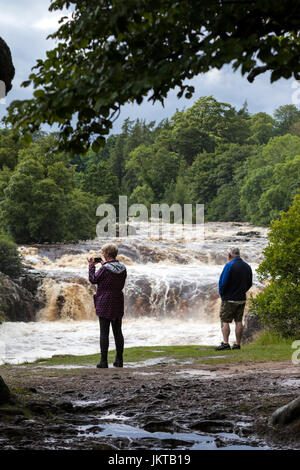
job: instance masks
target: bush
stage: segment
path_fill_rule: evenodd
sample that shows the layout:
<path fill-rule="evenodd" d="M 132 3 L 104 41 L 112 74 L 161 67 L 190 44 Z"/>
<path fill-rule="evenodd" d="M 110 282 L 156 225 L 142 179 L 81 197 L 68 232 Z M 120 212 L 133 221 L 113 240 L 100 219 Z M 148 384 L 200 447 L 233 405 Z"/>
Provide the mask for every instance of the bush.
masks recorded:
<path fill-rule="evenodd" d="M 21 273 L 22 267 L 21 258 L 18 251 L 17 246 L 10 238 L 5 235 L 0 235 L 0 271 L 5 274 L 11 277 L 17 277 Z"/>
<path fill-rule="evenodd" d="M 269 235 L 269 243 L 263 252 L 264 256 L 264 260 L 259 267 L 257 271 L 261 280 L 269 280 L 270 282 L 266 288 L 255 298 L 251 300 L 251 307 L 252 311 L 260 316 L 264 324 L 271 328 L 279 334 L 287 338 L 292 337 L 296 338 L 300 337 L 300 221 L 300 194 L 295 196 L 294 203 L 287 212 L 282 212 L 280 219 L 275 220 L 271 224 Z"/>
<path fill-rule="evenodd" d="M 264 324 L 279 335 L 283 336 L 285 338 L 300 338 L 300 286 L 291 285 L 287 282 L 283 281 L 273 281 L 260 293 L 251 301 L 251 312 L 258 314 Z"/>

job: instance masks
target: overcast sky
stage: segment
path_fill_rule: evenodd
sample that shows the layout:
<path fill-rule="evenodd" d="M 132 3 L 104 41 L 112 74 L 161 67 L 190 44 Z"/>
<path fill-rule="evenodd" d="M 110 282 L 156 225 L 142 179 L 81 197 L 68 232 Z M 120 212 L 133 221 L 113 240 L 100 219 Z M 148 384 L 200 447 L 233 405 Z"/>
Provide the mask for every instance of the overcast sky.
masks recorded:
<path fill-rule="evenodd" d="M 114 125 L 114 132 L 119 132 L 125 118 L 130 117 L 130 119 L 142 118 L 148 122 L 155 120 L 157 123 L 166 117 L 170 118 L 175 112 L 191 106 L 199 97 L 212 95 L 219 101 L 229 103 L 237 109 L 242 107 L 246 99 L 250 113 L 262 111 L 272 114 L 276 108 L 284 104 L 291 104 L 294 91 L 292 87 L 294 80 L 281 80 L 272 85 L 267 74 L 257 77 L 254 83 L 250 84 L 245 77 L 241 76 L 239 72 L 234 72 L 227 66 L 220 71 L 214 69 L 207 73 L 198 76 L 188 82 L 196 88 L 192 99 L 177 98 L 175 89 L 169 92 L 164 108 L 158 103 L 154 105 L 145 101 L 139 106 L 135 104 L 124 105 L 119 118 Z M 45 37 L 56 30 L 60 13 L 49 13 L 48 8 L 51 0 L 0 0 L 0 35 L 8 44 L 11 50 L 16 73 L 13 83 L 13 88 L 6 99 L 6 104 L 0 104 L 0 117 L 4 116 L 6 107 L 12 100 L 30 98 L 32 91 L 28 88 L 24 89 L 20 87 L 21 82 L 26 80 L 37 59 L 45 58 L 45 52 L 53 47 L 54 43 Z"/>

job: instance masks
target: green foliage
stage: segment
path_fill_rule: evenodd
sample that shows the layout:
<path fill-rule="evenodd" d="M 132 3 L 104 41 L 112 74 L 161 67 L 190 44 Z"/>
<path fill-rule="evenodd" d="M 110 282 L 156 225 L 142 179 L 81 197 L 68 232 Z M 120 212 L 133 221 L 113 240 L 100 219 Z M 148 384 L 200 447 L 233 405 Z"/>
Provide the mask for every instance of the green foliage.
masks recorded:
<path fill-rule="evenodd" d="M 269 243 L 263 253 L 265 258 L 258 270 L 258 272 L 262 279 L 266 279 L 270 277 L 273 280 L 281 279 L 293 284 L 298 284 L 300 280 L 300 194 L 297 194 L 294 199 L 294 203 L 287 212 L 282 212 L 280 218 L 271 222 L 269 235 L 268 233 Z"/>
<path fill-rule="evenodd" d="M 97 196 L 102 196 L 103 201 L 112 203 L 113 204 L 117 204 L 118 200 L 118 178 L 112 171 L 109 167 L 108 163 L 101 161 L 97 164 L 93 164 L 87 167 L 86 172 L 85 172 L 81 181 L 81 187 L 83 191 L 88 192 Z"/>
<path fill-rule="evenodd" d="M 270 221 L 279 217 L 281 211 L 288 209 L 291 204 L 300 184 L 299 173 L 300 175 L 300 141 L 299 137 L 288 134 L 284 136 L 271 138 L 267 144 L 260 147 L 257 152 L 247 159 L 246 163 L 248 170 L 243 179 L 240 189 L 240 203 L 242 218 L 248 220 L 252 223 L 260 225 L 268 225 Z"/>
<path fill-rule="evenodd" d="M 300 331 L 300 216 L 300 193 L 294 197 L 294 203 L 287 212 L 282 212 L 281 217 L 271 223 L 269 235 L 269 243 L 264 252 L 264 260 L 259 267 L 257 271 L 261 279 L 270 281 L 266 288 L 256 298 L 252 299 L 252 307 L 255 312 L 260 315 L 265 324 L 285 337 L 299 337 Z"/>
<path fill-rule="evenodd" d="M 142 186 L 137 186 L 132 193 L 129 202 L 131 204 L 144 204 L 147 208 L 149 212 L 150 208 L 151 204 L 155 202 L 155 198 L 154 194 L 152 190 L 147 184 L 143 184 Z"/>
<path fill-rule="evenodd" d="M 272 219 L 276 219 L 282 210 L 288 209 L 299 186 L 300 152 L 300 138 L 296 135 L 288 134 L 275 136 L 278 121 L 264 112 L 249 116 L 246 103 L 238 110 L 209 96 L 199 98 L 191 107 L 183 111 L 177 111 L 170 120 L 146 123 L 143 119 L 131 120 L 125 119 L 120 134 L 108 136 L 106 147 L 100 149 L 90 148 L 86 154 L 68 154 L 57 149 L 57 134 L 34 133 L 31 145 L 25 147 L 11 130 L 2 129 L 0 133 L 0 164 L 3 156 L 0 172 L 0 229 L 9 234 L 19 243 L 70 240 L 94 238 L 97 221 L 96 207 L 104 202 L 118 206 L 118 195 L 127 195 L 129 203 L 143 203 L 149 210 L 151 203 L 205 204 L 205 220 L 234 221 L 246 221 L 260 225 L 268 225 Z"/>
<path fill-rule="evenodd" d="M 275 124 L 275 133 L 278 135 L 283 135 L 289 133 L 292 127 L 295 123 L 300 121 L 300 110 L 298 110 L 296 106 L 292 104 L 293 105 L 287 105 L 281 106 L 274 112 Z"/>
<path fill-rule="evenodd" d="M 75 168 L 68 163 L 68 159 L 65 154 L 50 152 L 56 141 L 53 135 L 38 137 L 28 148 L 19 150 L 17 156 L 17 163 L 12 171 L 6 165 L 0 172 L 0 224 L 3 232 L 8 233 L 17 243 L 50 242 L 56 242 L 64 240 L 71 240 L 75 241 L 79 238 L 85 238 L 94 237 L 97 220 L 95 216 L 98 201 L 97 194 L 83 193 L 76 185 Z"/>
<path fill-rule="evenodd" d="M 250 119 L 249 126 L 250 135 L 247 140 L 248 143 L 253 144 L 257 144 L 259 145 L 268 143 L 269 139 L 273 136 L 274 130 L 274 126 L 275 122 L 273 118 L 266 113 L 260 112 L 259 113 L 252 115 Z"/>
<path fill-rule="evenodd" d="M 24 146 L 18 136 L 14 134 L 6 129 L 0 129 L 0 169 L 6 167 L 13 170 L 17 163 L 18 155 L 18 151 Z"/>
<path fill-rule="evenodd" d="M 274 281 L 264 289 L 264 291 L 258 294 L 252 302 L 251 306 L 254 312 L 259 315 L 263 323 L 268 327 L 285 338 L 291 338 L 298 339 L 300 334 L 300 286 L 295 286 L 283 281 Z"/>
<path fill-rule="evenodd" d="M 74 0 L 52 0 L 49 10 L 71 9 L 71 17 L 64 17 L 57 32 L 50 36 L 55 42 L 55 47 L 46 53 L 46 58 L 38 61 L 28 79 L 23 83 L 24 87 L 32 85 L 35 90 L 33 99 L 13 102 L 10 106 L 8 119 L 16 129 L 21 131 L 27 144 L 31 142 L 33 134 L 42 123 L 52 124 L 57 123 L 60 129 L 59 139 L 61 148 L 79 154 L 84 153 L 91 145 L 96 154 L 103 143 L 120 111 L 121 106 L 128 102 L 141 103 L 146 96 L 151 102 L 159 101 L 163 103 L 170 89 L 178 87 L 178 97 L 191 98 L 195 88 L 186 84 L 186 80 L 215 68 L 220 69 L 225 64 L 230 64 L 251 82 L 260 74 L 267 71 L 271 71 L 271 83 L 281 78 L 299 77 L 299 8 L 296 0 L 289 0 L 288 4 L 274 0 L 255 2 L 232 2 L 204 0 L 183 0 L 176 2 L 161 0 L 144 1 L 136 0 Z M 188 140 L 191 136 L 190 130 L 184 134 Z"/>
<path fill-rule="evenodd" d="M 21 273 L 22 269 L 21 257 L 18 252 L 17 245 L 7 236 L 2 234 L 0 237 L 0 271 L 5 274 L 11 277 L 17 277 Z"/>

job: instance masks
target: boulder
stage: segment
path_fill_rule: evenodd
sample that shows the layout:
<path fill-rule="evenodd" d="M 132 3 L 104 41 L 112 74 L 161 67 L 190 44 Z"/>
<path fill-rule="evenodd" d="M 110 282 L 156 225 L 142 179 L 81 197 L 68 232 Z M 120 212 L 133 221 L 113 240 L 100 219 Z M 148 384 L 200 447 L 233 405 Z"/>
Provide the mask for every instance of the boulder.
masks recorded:
<path fill-rule="evenodd" d="M 0 377 L 0 404 L 5 404 L 9 402 L 11 398 L 11 396 L 10 391 L 8 387 L 5 383 L 1 376 Z"/>
<path fill-rule="evenodd" d="M 244 328 L 243 332 L 242 343 L 248 343 L 254 340 L 255 336 L 259 333 L 265 329 L 258 315 L 252 313 L 249 310 L 245 317 Z"/>
<path fill-rule="evenodd" d="M 6 275 L 0 272 L 0 323 L 3 321 L 35 321 L 37 311 L 43 306 L 41 301 L 37 298 L 36 293 L 37 288 L 43 277 L 35 277 L 30 280 L 28 272 L 25 276 L 25 278 L 13 279 Z M 23 287 L 26 285 L 27 288 Z"/>
<path fill-rule="evenodd" d="M 285 405 L 281 407 L 274 412 L 271 417 L 271 424 L 275 425 L 277 424 L 282 425 L 286 425 L 297 419 L 300 419 L 300 395 L 299 397 Z"/>

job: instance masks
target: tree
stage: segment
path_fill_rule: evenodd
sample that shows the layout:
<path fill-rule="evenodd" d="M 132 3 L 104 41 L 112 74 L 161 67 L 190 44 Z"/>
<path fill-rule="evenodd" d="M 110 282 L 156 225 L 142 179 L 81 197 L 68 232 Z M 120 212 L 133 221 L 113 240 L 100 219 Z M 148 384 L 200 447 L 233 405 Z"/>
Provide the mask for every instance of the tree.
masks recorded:
<path fill-rule="evenodd" d="M 249 125 L 250 135 L 246 142 L 253 144 L 267 144 L 269 140 L 273 135 L 274 131 L 274 126 L 275 122 L 273 118 L 266 113 L 262 112 L 254 114 L 250 117 Z"/>
<path fill-rule="evenodd" d="M 1 129 L 0 132 L 0 170 L 5 166 L 13 170 L 16 165 L 18 158 L 18 153 L 20 149 L 25 148 L 21 141 L 16 134 L 11 131 L 7 129 Z"/>
<path fill-rule="evenodd" d="M 164 188 L 170 184 L 172 180 L 176 180 L 182 159 L 178 153 L 168 151 L 156 142 L 151 146 L 141 145 L 130 153 L 130 158 L 126 164 L 127 176 L 131 175 L 131 181 L 135 180 L 140 185 L 147 185 L 153 192 L 156 200 L 161 200 L 164 193 Z"/>
<path fill-rule="evenodd" d="M 82 177 L 81 188 L 83 191 L 88 192 L 96 196 L 103 196 L 103 201 L 113 204 L 117 204 L 118 200 L 118 179 L 114 174 L 109 167 L 108 163 L 101 161 L 97 164 L 90 165 Z"/>
<path fill-rule="evenodd" d="M 259 293 L 251 302 L 252 310 L 260 316 L 265 324 L 283 336 L 298 338 L 300 333 L 300 217 L 300 193 L 294 197 L 294 202 L 287 212 L 282 212 L 279 218 L 271 223 L 269 235 L 269 245 L 263 250 L 264 260 L 260 265 L 257 271 L 261 280 L 267 280 L 269 283 L 263 292 Z"/>
<path fill-rule="evenodd" d="M 41 123 L 53 124 L 58 123 L 60 130 L 60 143 L 63 148 L 78 153 L 84 153 L 91 144 L 95 150 L 103 143 L 123 103 L 136 101 L 139 105 L 147 95 L 149 101 L 164 101 L 170 89 L 178 87 L 178 97 L 190 98 L 195 90 L 184 81 L 213 68 L 221 69 L 224 64 L 232 64 L 233 68 L 247 74 L 250 83 L 260 74 L 270 70 L 272 81 L 293 76 L 298 79 L 300 75 L 298 27 L 300 16 L 297 0 L 278 1 L 272 0 L 258 2 L 219 0 L 182 0 L 178 3 L 167 0 L 72 0 L 52 0 L 50 11 L 72 8 L 70 16 L 62 18 L 60 28 L 51 36 L 56 42 L 56 47 L 48 52 L 45 60 L 38 60 L 33 72 L 23 86 L 32 85 L 35 90 L 33 99 L 13 102 L 10 106 L 8 120 L 30 140 L 30 134 L 38 129 Z"/>
<path fill-rule="evenodd" d="M 147 184 L 142 184 L 144 185 L 138 186 L 136 187 L 132 193 L 130 197 L 129 202 L 131 204 L 137 203 L 138 204 L 143 204 L 147 207 L 148 211 L 150 210 L 151 206 L 151 204 L 155 202 L 155 198 L 154 194 L 152 190 Z"/>
<path fill-rule="evenodd" d="M 186 162 L 191 166 L 197 154 L 204 152 L 214 152 L 217 145 L 222 141 L 243 143 L 249 134 L 248 118 L 243 115 L 238 113 L 230 104 L 219 102 L 212 96 L 207 97 L 203 96 L 198 99 L 190 108 L 183 112 L 176 112 L 171 121 L 173 123 L 172 130 L 173 148 L 184 156 Z"/>
<path fill-rule="evenodd" d="M 293 125 L 300 120 L 300 110 L 298 110 L 296 106 L 292 104 L 293 105 L 284 105 L 275 110 L 274 114 L 275 124 L 275 133 L 278 135 L 283 135 L 289 133 Z"/>
<path fill-rule="evenodd" d="M 8 236 L 4 235 L 0 235 L 0 271 L 5 274 L 11 277 L 17 277 L 21 273 L 22 269 L 21 257 L 20 257 L 17 246 Z"/>
<path fill-rule="evenodd" d="M 251 171 L 244 179 L 244 183 L 240 190 L 241 197 L 240 201 L 243 212 L 246 216 L 247 220 L 255 224 L 264 225 L 268 225 L 270 221 L 279 217 L 281 211 L 286 210 L 291 204 L 300 184 L 299 173 L 300 175 L 300 156 L 296 156 L 291 161 L 288 157 L 285 162 L 277 164 L 273 166 L 268 166 Z"/>
<path fill-rule="evenodd" d="M 52 135 L 39 138 L 26 149 L 20 149 L 17 155 L 18 162 L 13 171 L 6 166 L 0 171 L 0 226 L 2 231 L 10 235 L 17 243 L 48 242 L 54 242 L 90 238 L 95 235 L 96 219 L 96 208 L 98 204 L 97 194 L 80 191 L 76 182 L 74 165 L 69 165 L 67 155 L 58 152 L 49 154 L 48 149 L 55 143 L 55 139 Z M 101 173 L 105 177 L 107 189 L 110 182 L 109 176 L 113 177 L 113 182 L 117 185 L 117 179 L 109 170 L 105 173 L 106 167 Z M 116 193 L 115 186 L 110 188 L 110 192 Z M 104 162 L 100 162 L 99 165 L 109 165 Z"/>

